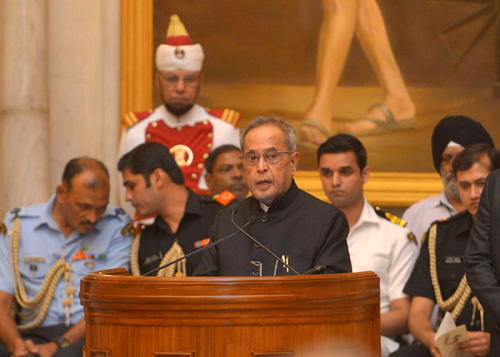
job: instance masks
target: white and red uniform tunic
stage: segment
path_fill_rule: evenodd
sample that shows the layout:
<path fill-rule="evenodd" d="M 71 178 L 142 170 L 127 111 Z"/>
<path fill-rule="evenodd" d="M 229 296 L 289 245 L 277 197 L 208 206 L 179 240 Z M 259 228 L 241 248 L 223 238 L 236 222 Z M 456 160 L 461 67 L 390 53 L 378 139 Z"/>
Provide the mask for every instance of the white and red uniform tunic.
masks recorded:
<path fill-rule="evenodd" d="M 211 150 L 225 144 L 232 144 L 239 147 L 239 132 L 238 125 L 240 114 L 232 110 L 227 109 L 221 110 L 210 110 L 196 104 L 188 112 L 178 117 L 168 112 L 163 104 L 150 112 L 138 112 L 126 114 L 124 120 L 126 127 L 122 135 L 119 150 L 120 157 L 142 143 L 149 141 L 162 143 L 170 149 L 183 173 L 186 186 L 196 190 L 208 190 L 204 177 L 205 173 L 205 160 Z"/>

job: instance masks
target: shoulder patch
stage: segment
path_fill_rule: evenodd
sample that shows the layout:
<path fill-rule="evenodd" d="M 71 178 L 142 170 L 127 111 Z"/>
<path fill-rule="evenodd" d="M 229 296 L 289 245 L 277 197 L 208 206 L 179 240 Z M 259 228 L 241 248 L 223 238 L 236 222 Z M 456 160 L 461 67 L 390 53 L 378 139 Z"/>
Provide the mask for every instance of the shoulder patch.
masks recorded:
<path fill-rule="evenodd" d="M 211 115 L 219 118 L 227 122 L 232 125 L 236 128 L 238 127 L 241 116 L 242 115 L 238 112 L 234 110 L 230 109 L 212 109 L 206 108 L 207 112 Z"/>
<path fill-rule="evenodd" d="M 18 216 L 18 215 L 21 210 L 21 208 L 17 207 L 15 208 L 13 208 L 9 213 L 13 215 L 14 217 L 14 218 Z"/>
<path fill-rule="evenodd" d="M 379 216 L 389 221 L 402 227 L 405 227 L 407 223 L 406 221 L 394 215 L 389 213 L 382 210 L 378 207 L 374 207 L 377 214 Z"/>
<path fill-rule="evenodd" d="M 233 201 L 236 197 L 233 193 L 227 190 L 224 191 L 212 197 L 214 201 L 218 202 L 220 204 L 225 207 L 226 206 Z"/>
<path fill-rule="evenodd" d="M 115 213 L 118 215 L 126 215 L 126 213 L 124 209 L 120 207 L 116 207 L 115 209 Z"/>
<path fill-rule="evenodd" d="M 128 235 L 134 236 L 135 234 L 135 230 L 133 222 L 129 222 L 122 228 L 121 233 L 123 237 L 127 236 Z"/>
<path fill-rule="evenodd" d="M 154 111 L 152 110 L 148 110 L 150 111 L 135 112 L 131 112 L 125 113 L 122 119 L 122 123 L 125 127 L 127 129 L 131 127 L 138 122 L 150 116 L 150 114 Z"/>
<path fill-rule="evenodd" d="M 2 222 L 1 224 L 0 222 L 0 234 L 4 235 L 7 234 L 7 229 L 6 225 Z"/>
<path fill-rule="evenodd" d="M 407 235 L 407 237 L 410 242 L 410 243 L 414 243 L 414 244 L 418 245 L 416 236 L 411 232 L 410 231 Z"/>

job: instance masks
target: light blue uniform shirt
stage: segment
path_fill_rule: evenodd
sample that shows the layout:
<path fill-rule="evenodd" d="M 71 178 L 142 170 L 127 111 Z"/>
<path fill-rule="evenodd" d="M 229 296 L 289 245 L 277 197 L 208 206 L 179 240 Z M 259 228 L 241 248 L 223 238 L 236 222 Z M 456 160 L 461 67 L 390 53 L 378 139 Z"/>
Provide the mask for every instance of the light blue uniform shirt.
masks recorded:
<path fill-rule="evenodd" d="M 20 220 L 19 269 L 28 297 L 32 299 L 40 289 L 46 275 L 50 269 L 61 257 L 64 248 L 64 260 L 70 263 L 72 270 L 72 283 L 75 288 L 74 301 L 75 313 L 70 306 L 70 321 L 72 325 L 80 321 L 84 315 L 79 296 L 80 290 L 80 281 L 84 276 L 93 271 L 120 267 L 129 268 L 129 259 L 132 236 L 128 234 L 124 236 L 121 231 L 130 221 L 129 216 L 120 208 L 108 207 L 94 228 L 90 233 L 82 234 L 74 231 L 67 237 L 61 232 L 52 216 L 52 210 L 55 199 L 55 194 L 48 202 L 38 205 L 23 208 L 17 212 Z M 7 214 L 4 222 L 8 230 L 6 235 L 0 235 L 0 289 L 14 296 L 14 285 L 12 279 L 9 250 L 10 244 L 10 236 L 13 220 L 16 214 L 14 209 Z M 66 298 L 64 278 L 64 273 L 58 282 L 53 298 L 46 316 L 40 326 L 49 326 L 62 324 L 66 322 L 66 312 L 62 302 Z"/>

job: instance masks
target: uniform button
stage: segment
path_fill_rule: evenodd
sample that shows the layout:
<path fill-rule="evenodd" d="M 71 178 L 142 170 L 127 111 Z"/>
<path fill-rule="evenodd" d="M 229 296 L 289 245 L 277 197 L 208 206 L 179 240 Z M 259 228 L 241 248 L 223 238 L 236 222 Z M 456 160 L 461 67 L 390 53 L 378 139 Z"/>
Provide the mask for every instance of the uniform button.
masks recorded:
<path fill-rule="evenodd" d="M 200 169 L 203 169 L 203 165 L 204 164 L 200 163 L 196 166 Z"/>
<path fill-rule="evenodd" d="M 153 122 L 152 125 L 152 127 L 156 128 L 158 124 L 156 123 L 158 122 Z"/>
<path fill-rule="evenodd" d="M 203 153 L 203 158 L 206 159 L 207 159 L 209 155 L 210 154 L 206 153 L 204 155 Z"/>
<path fill-rule="evenodd" d="M 268 219 L 267 215 L 263 215 L 265 216 L 262 216 L 261 221 L 265 223 L 269 220 Z"/>
<path fill-rule="evenodd" d="M 149 134 L 146 134 L 146 138 L 149 139 L 151 138 L 151 134 L 147 133 Z"/>
<path fill-rule="evenodd" d="M 197 179 L 197 177 L 198 177 L 196 173 L 193 173 L 191 176 L 192 179 Z"/>
<path fill-rule="evenodd" d="M 256 248 L 260 248 L 260 246 L 256 243 L 254 243 L 254 247 Z"/>
<path fill-rule="evenodd" d="M 204 125 L 208 125 L 208 121 L 206 120 L 204 120 L 203 123 Z"/>
<path fill-rule="evenodd" d="M 177 131 L 180 131 L 178 132 L 182 131 L 182 127 L 177 127 Z"/>
<path fill-rule="evenodd" d="M 212 144 L 210 143 L 208 143 L 207 146 L 207 148 L 212 148 Z"/>
<path fill-rule="evenodd" d="M 212 138 L 213 134 L 212 136 L 212 133 L 208 133 L 207 136 L 208 138 Z"/>

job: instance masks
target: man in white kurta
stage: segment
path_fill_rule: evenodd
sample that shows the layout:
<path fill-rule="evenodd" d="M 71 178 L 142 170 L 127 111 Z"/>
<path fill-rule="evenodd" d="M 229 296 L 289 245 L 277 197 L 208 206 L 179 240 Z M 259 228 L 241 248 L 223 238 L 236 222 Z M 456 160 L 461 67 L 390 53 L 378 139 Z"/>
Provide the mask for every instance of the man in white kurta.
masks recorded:
<path fill-rule="evenodd" d="M 340 134 L 330 138 L 318 148 L 318 159 L 320 176 L 324 191 L 331 203 L 341 209 L 346 216 L 350 230 L 347 240 L 353 272 L 372 271 L 376 273 L 380 279 L 381 343 L 382 356 L 386 356 L 398 349 L 400 345 L 393 339 L 397 336 L 407 333 L 407 321 L 409 313 L 410 299 L 407 295 L 403 293 L 403 289 L 410 275 L 418 254 L 418 247 L 414 235 L 404 226 L 404 222 L 396 217 L 379 210 L 370 205 L 363 195 L 363 185 L 368 181 L 370 169 L 366 164 L 366 150 L 358 139 L 350 135 Z"/>

